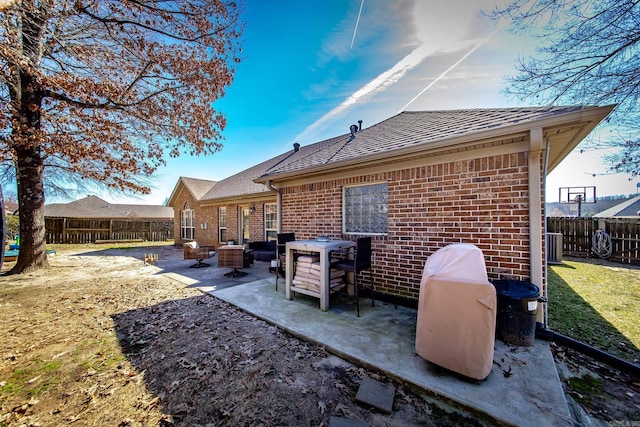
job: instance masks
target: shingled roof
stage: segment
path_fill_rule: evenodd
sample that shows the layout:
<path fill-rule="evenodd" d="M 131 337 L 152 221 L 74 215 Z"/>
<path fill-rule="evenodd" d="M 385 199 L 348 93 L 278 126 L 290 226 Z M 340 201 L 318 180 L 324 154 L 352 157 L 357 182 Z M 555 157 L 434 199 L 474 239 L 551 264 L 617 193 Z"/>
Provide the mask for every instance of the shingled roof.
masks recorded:
<path fill-rule="evenodd" d="M 598 218 L 621 217 L 640 217 L 640 195 L 639 195 L 599 213 L 593 216 Z"/>
<path fill-rule="evenodd" d="M 180 186 L 181 182 L 198 202 L 213 202 L 217 201 L 262 195 L 271 192 L 265 184 L 253 182 L 254 180 L 264 174 L 270 169 L 289 157 L 293 153 L 289 152 L 275 157 L 229 177 L 217 182 L 191 178 L 182 177 L 174 189 L 169 201 L 169 205 L 173 206 L 173 199 Z"/>
<path fill-rule="evenodd" d="M 259 195 L 265 193 L 271 193 L 267 186 L 263 184 L 254 182 L 255 179 L 261 176 L 274 167 L 291 156 L 292 152 L 287 152 L 252 167 L 220 181 L 205 194 L 200 200 L 202 202 L 233 198 Z"/>
<path fill-rule="evenodd" d="M 317 171 L 326 172 L 357 164 L 371 165 L 375 162 L 392 162 L 404 156 L 410 156 L 430 150 L 437 154 L 467 151 L 474 148 L 525 140 L 531 128 L 544 127 L 546 138 L 550 140 L 549 172 L 612 110 L 613 106 L 602 107 L 592 106 L 565 106 L 558 107 L 500 108 L 403 112 L 384 121 L 359 131 L 354 135 L 348 133 L 289 151 L 218 182 L 181 177 L 181 181 L 199 202 L 211 202 L 257 196 L 271 192 L 265 184 L 271 179 L 296 176 L 308 176 Z M 206 192 L 198 193 L 195 188 L 197 181 L 202 185 L 202 191 L 209 185 Z"/>
<path fill-rule="evenodd" d="M 438 149 L 442 152 L 455 152 L 454 145 L 519 133 L 525 136 L 529 129 L 544 126 L 546 138 L 553 139 L 549 166 L 551 171 L 614 107 L 578 106 L 557 107 L 501 108 L 403 112 L 384 121 L 359 131 L 354 135 L 348 133 L 300 148 L 298 152 L 275 164 L 257 182 L 265 182 L 272 178 L 309 173 L 318 170 L 326 171 L 357 162 L 386 159 L 401 154 L 409 154 L 431 149 Z"/>
<path fill-rule="evenodd" d="M 65 204 L 57 203 L 45 205 L 45 217 L 85 218 L 140 219 L 172 220 L 175 216 L 172 207 L 153 205 L 117 204 L 109 203 L 95 196 L 91 195 L 79 200 Z"/>
<path fill-rule="evenodd" d="M 215 181 L 207 180 L 192 178 L 185 177 L 181 177 L 184 184 L 188 191 L 190 191 L 194 198 L 198 200 L 206 194 L 211 188 L 218 183 Z"/>

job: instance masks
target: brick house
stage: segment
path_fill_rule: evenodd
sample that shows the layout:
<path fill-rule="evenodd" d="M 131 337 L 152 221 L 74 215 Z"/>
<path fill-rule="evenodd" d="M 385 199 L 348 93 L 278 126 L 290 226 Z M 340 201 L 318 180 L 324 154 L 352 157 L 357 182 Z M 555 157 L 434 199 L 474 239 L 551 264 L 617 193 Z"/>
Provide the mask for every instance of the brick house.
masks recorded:
<path fill-rule="evenodd" d="M 453 243 L 473 243 L 483 250 L 490 278 L 511 278 L 531 281 L 545 290 L 544 188 L 546 173 L 551 172 L 614 107 L 571 106 L 440 111 L 404 112 L 370 127 L 351 126 L 351 132 L 303 147 L 296 144 L 293 150 L 252 168 L 217 184 L 199 202 L 200 209 L 208 212 L 210 222 L 215 225 L 220 207 L 227 207 L 227 235 L 230 240 L 239 226 L 232 222 L 244 208 L 255 207 L 258 221 L 250 223 L 250 237 L 266 235 L 262 208 L 275 209 L 278 232 L 295 232 L 298 239 L 311 239 L 323 234 L 333 238 L 353 239 L 365 235 L 373 237 L 373 271 L 376 290 L 387 298 L 410 303 L 418 298 L 420 281 L 426 258 L 437 249 Z M 250 191 L 244 191 L 249 177 L 255 181 Z"/>
<path fill-rule="evenodd" d="M 180 177 L 166 205 L 174 209 L 174 230 L 175 242 L 181 244 L 188 241 L 197 240 L 200 244 L 207 245 L 213 245 L 213 239 L 208 232 L 208 227 L 205 218 L 207 214 L 200 209 L 199 200 L 217 183 L 213 181 L 184 177 Z"/>
<path fill-rule="evenodd" d="M 351 127 L 350 133 L 301 148 L 271 168 L 256 181 L 277 190 L 280 198 L 281 231 L 296 233 L 296 238 L 307 239 L 320 235 L 350 239 L 365 235 L 373 236 L 373 271 L 376 289 L 392 299 L 414 301 L 418 298 L 420 280 L 427 257 L 438 249 L 452 243 L 473 243 L 483 250 L 490 278 L 510 278 L 530 281 L 540 286 L 545 295 L 545 275 L 544 191 L 545 177 L 614 107 L 573 107 L 529 108 L 404 112 L 368 128 Z"/>
<path fill-rule="evenodd" d="M 277 217 L 277 194 L 269 189 L 267 185 L 253 181 L 292 154 L 285 153 L 218 182 L 184 177 L 180 178 L 169 199 L 168 205 L 174 209 L 175 221 L 175 240 L 178 245 L 195 239 L 200 245 L 209 245 L 217 247 L 231 240 L 245 244 L 251 241 L 276 240 L 278 222 Z"/>

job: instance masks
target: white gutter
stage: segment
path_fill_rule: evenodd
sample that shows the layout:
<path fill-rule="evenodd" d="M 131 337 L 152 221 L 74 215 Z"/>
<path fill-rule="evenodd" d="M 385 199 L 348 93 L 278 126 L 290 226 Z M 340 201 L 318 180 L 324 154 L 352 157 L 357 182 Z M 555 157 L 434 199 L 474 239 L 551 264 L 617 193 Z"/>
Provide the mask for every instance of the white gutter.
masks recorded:
<path fill-rule="evenodd" d="M 529 216 L 530 246 L 530 279 L 532 283 L 542 288 L 543 280 L 543 265 L 542 236 L 543 230 L 541 222 L 542 204 L 541 184 L 542 180 L 540 167 L 541 154 L 543 142 L 543 130 L 540 126 L 530 130 L 530 147 L 528 161 Z M 543 314 L 540 310 L 538 313 L 538 322 Z"/>

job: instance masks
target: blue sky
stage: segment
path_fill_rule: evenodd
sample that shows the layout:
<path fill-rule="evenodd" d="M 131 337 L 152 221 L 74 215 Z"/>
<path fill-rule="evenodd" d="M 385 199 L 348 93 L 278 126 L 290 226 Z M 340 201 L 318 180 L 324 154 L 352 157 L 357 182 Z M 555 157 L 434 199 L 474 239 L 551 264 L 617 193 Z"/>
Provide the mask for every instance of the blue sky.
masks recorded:
<path fill-rule="evenodd" d="M 513 73 L 518 55 L 533 53 L 535 39 L 525 36 L 515 36 L 479 14 L 481 9 L 490 10 L 497 0 L 396 1 L 378 0 L 245 0 L 242 18 L 246 25 L 243 40 L 242 62 L 238 66 L 233 84 L 216 106 L 227 118 L 222 151 L 208 157 L 183 157 L 172 159 L 154 175 L 152 195 L 137 198 L 98 195 L 111 202 L 161 204 L 169 197 L 180 176 L 216 180 L 222 179 L 290 149 L 295 142 L 305 145 L 348 132 L 349 126 L 363 119 L 363 127 L 371 126 L 404 110 L 431 110 L 532 105 L 501 95 L 505 74 Z M 547 179 L 548 201 L 557 200 L 558 186 L 597 186 L 598 195 L 636 193 L 636 181 L 629 181 L 625 175 L 592 177 L 607 170 L 601 160 L 602 152 L 570 155 Z"/>

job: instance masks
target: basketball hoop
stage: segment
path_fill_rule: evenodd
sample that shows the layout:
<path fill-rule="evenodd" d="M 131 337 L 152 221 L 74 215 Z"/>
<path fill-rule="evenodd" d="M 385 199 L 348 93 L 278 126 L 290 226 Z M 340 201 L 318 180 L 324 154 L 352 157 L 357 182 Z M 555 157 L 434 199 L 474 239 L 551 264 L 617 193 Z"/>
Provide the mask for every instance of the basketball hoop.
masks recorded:
<path fill-rule="evenodd" d="M 559 199 L 560 203 L 569 204 L 578 204 L 578 217 L 581 217 L 581 204 L 592 204 L 596 203 L 596 186 L 584 186 L 582 187 L 559 187 Z"/>

